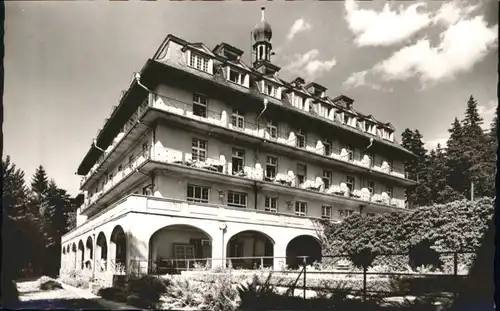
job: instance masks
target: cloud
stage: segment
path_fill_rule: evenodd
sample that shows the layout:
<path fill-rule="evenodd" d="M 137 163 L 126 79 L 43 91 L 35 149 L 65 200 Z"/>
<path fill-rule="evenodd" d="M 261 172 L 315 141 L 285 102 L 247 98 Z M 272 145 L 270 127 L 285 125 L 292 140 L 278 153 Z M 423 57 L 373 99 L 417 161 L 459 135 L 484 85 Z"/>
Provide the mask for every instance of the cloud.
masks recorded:
<path fill-rule="evenodd" d="M 451 1 L 443 4 L 440 8 L 437 13 L 433 18 L 433 23 L 440 24 L 438 23 L 447 24 L 454 24 L 459 21 L 465 18 L 479 8 L 479 4 L 467 6 L 460 6 L 461 3 L 457 1 Z"/>
<path fill-rule="evenodd" d="M 372 70 L 379 73 L 385 81 L 396 80 L 405 80 L 414 76 L 418 76 L 424 85 L 430 82 L 453 79 L 456 74 L 468 71 L 477 63 L 484 58 L 491 49 L 496 45 L 497 39 L 497 31 L 498 25 L 489 28 L 481 16 L 478 16 L 471 19 L 462 20 L 448 27 L 440 36 L 440 41 L 439 45 L 435 47 L 431 46 L 429 39 L 421 39 L 412 45 L 404 47 L 385 60 L 377 64 Z"/>
<path fill-rule="evenodd" d="M 490 126 L 496 114 L 496 110 L 498 105 L 498 101 L 496 100 L 491 100 L 485 105 L 478 105 L 478 112 L 483 119 L 484 120 L 482 126 L 483 129 L 490 129 Z"/>
<path fill-rule="evenodd" d="M 366 80 L 366 76 L 370 73 L 367 69 L 363 71 L 356 72 L 350 75 L 343 83 L 343 87 L 348 89 L 351 88 L 355 88 L 361 86 L 367 86 L 375 90 L 381 91 L 392 92 L 393 92 L 393 88 L 385 87 L 382 86 L 382 85 L 371 82 L 367 82 Z"/>
<path fill-rule="evenodd" d="M 317 49 L 313 49 L 303 54 L 295 54 L 291 59 L 291 61 L 283 68 L 293 73 L 300 75 L 305 75 L 308 80 L 313 80 L 321 75 L 326 72 L 332 69 L 336 64 L 336 59 L 332 58 L 329 60 L 324 60 L 322 61 L 317 59 L 319 52 Z"/>
<path fill-rule="evenodd" d="M 498 24 L 489 27 L 483 16 L 479 15 L 474 17 L 469 16 L 480 6 L 476 5 L 462 6 L 457 2 L 447 2 L 442 5 L 432 18 L 432 23 L 445 26 L 439 36 L 439 43 L 433 46 L 428 38 L 423 38 L 410 45 L 405 46 L 387 58 L 374 65 L 371 69 L 362 71 L 362 76 L 351 75 L 344 83 L 349 86 L 354 87 L 365 85 L 370 86 L 374 84 L 371 80 L 386 81 L 403 81 L 415 77 L 419 78 L 422 88 L 440 82 L 454 79 L 457 74 L 469 71 L 493 49 L 497 47 L 498 40 L 497 36 Z"/>
<path fill-rule="evenodd" d="M 359 46 L 387 46 L 399 43 L 409 38 L 432 22 L 430 14 L 419 11 L 420 8 L 425 7 L 425 3 L 417 3 L 404 8 L 400 5 L 399 10 L 392 10 L 387 3 L 381 12 L 377 12 L 373 10 L 360 9 L 357 3 L 353 0 L 345 0 L 346 19 L 349 28 L 355 35 L 355 43 Z"/>
<path fill-rule="evenodd" d="M 302 18 L 299 19 L 297 19 L 292 26 L 287 36 L 288 41 L 289 40 L 292 40 L 295 36 L 297 34 L 304 31 L 308 30 L 312 28 L 313 27 Z"/>

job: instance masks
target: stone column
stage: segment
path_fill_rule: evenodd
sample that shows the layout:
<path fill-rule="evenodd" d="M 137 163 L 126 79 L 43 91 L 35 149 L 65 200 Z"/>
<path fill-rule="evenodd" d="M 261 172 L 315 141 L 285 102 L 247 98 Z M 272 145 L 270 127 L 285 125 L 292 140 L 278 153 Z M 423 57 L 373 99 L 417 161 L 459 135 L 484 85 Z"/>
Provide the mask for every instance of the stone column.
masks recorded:
<path fill-rule="evenodd" d="M 276 270 L 281 270 L 286 264 L 286 250 L 287 244 L 282 241 L 276 241 L 274 247 L 274 252 L 273 256 L 275 257 L 273 261 L 273 269 Z"/>

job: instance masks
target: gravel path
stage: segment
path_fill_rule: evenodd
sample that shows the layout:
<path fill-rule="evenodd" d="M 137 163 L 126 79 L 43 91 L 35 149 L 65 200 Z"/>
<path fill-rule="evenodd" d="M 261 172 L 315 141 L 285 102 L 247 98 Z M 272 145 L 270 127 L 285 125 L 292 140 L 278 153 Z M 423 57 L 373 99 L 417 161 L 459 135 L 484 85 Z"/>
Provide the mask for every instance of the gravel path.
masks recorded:
<path fill-rule="evenodd" d="M 20 301 L 19 305 L 14 307 L 14 309 L 49 309 L 64 309 L 69 310 L 90 309 L 101 310 L 104 308 L 94 299 L 86 299 L 72 291 L 67 289 L 58 289 L 46 291 L 43 291 L 38 288 L 38 281 L 29 281 L 27 282 L 18 282 L 17 285 L 19 291 Z"/>

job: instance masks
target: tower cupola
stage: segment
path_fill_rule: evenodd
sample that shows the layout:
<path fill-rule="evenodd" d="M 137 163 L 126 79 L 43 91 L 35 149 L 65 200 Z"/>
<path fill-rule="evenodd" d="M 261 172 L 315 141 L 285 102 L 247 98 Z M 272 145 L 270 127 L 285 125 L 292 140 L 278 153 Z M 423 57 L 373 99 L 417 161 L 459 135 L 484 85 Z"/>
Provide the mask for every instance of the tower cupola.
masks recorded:
<path fill-rule="evenodd" d="M 253 51 L 255 56 L 254 63 L 254 67 L 262 62 L 270 62 L 270 58 L 272 54 L 272 46 L 271 42 L 272 34 L 272 30 L 270 25 L 265 19 L 265 9 L 263 6 L 261 9 L 261 21 L 254 27 L 253 32 L 253 40 L 254 38 Z"/>

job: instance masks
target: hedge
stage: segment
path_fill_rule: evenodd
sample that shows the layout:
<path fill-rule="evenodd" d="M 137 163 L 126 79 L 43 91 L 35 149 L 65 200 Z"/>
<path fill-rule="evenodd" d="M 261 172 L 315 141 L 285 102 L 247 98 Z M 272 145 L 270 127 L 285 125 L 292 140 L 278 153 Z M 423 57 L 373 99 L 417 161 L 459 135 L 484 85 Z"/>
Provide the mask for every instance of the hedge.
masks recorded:
<path fill-rule="evenodd" d="M 347 218 L 340 224 L 323 223 L 325 239 L 323 247 L 323 256 L 330 256 L 348 254 L 354 265 L 359 266 L 367 265 L 386 265 L 401 269 L 408 265 L 408 260 L 403 256 L 377 256 L 377 254 L 408 254 L 410 250 L 420 245 L 428 244 L 431 250 L 438 252 L 457 251 L 476 251 L 480 245 L 483 237 L 493 216 L 494 204 L 494 198 L 481 198 L 475 201 L 469 201 L 465 200 L 427 207 L 421 207 L 406 213 L 379 214 L 371 217 L 362 217 L 358 212 Z M 443 260 L 444 266 L 440 268 L 449 270 L 453 261 L 452 257 L 441 255 L 448 258 Z M 474 256 L 466 255 L 461 255 L 461 259 L 465 258 L 469 266 Z"/>

